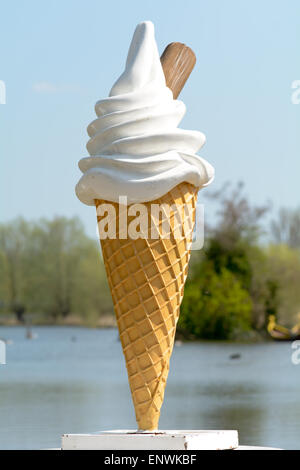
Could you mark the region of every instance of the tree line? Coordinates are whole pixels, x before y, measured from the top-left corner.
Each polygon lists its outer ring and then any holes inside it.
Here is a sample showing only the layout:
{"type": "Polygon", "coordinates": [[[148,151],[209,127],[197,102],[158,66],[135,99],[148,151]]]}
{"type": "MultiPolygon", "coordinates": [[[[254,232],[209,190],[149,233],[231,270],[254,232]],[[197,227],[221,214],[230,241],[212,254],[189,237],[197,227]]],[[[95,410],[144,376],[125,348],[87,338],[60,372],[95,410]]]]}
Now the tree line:
{"type": "Polygon", "coordinates": [[[16,219],[9,223],[0,225],[0,299],[2,312],[12,312],[20,322],[24,322],[27,315],[52,324],[71,315],[78,317],[86,323],[96,323],[99,316],[112,312],[112,305],[98,243],[86,235],[82,224],[78,218],[55,217],[52,221],[43,219],[35,222],[29,222],[21,218],[16,219]]]}

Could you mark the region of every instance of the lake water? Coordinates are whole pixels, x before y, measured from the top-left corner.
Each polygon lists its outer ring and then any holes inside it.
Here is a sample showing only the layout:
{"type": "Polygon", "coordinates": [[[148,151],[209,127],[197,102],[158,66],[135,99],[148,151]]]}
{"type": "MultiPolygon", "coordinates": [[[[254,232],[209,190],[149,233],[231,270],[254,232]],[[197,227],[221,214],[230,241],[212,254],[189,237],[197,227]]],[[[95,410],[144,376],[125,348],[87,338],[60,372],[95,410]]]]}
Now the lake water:
{"type": "MultiPolygon", "coordinates": [[[[23,327],[0,327],[0,337],[12,339],[12,344],[7,345],[7,365],[0,365],[0,449],[36,449],[60,447],[60,436],[64,433],[86,433],[104,430],[136,427],[122,351],[115,329],[91,329],[67,327],[37,327],[32,331],[37,335],[37,339],[27,340],[23,327]]],[[[171,367],[160,422],[160,429],[239,429],[240,444],[282,447],[286,449],[300,449],[300,365],[294,365],[291,360],[291,343],[238,344],[214,342],[196,342],[175,346],[171,362],[171,367]],[[240,358],[230,359],[230,354],[241,354],[240,358]]]]}

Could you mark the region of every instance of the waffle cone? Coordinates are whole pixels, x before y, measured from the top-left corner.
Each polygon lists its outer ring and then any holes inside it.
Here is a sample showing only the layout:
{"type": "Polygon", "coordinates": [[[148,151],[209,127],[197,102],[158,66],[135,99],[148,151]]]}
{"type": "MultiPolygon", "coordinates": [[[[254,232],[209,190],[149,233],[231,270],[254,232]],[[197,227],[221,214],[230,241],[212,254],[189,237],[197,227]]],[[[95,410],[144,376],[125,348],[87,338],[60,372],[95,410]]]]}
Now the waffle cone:
{"type": "MultiPolygon", "coordinates": [[[[147,232],[148,237],[135,239],[129,238],[123,239],[119,217],[122,211],[126,210],[128,228],[134,217],[128,215],[128,207],[113,203],[116,213],[116,239],[101,239],[101,243],[104,261],[115,310],[120,337],[127,368],[130,387],[139,430],[152,430],[157,429],[169,368],[169,363],[174,343],[175,332],[187,274],[195,215],[197,188],[189,183],[181,183],[160,199],[142,204],[146,207],[149,226],[153,217],[151,210],[152,204],[167,204],[170,208],[170,233],[167,238],[163,229],[163,222],[167,216],[166,210],[160,219],[153,220],[157,228],[157,235],[147,232]],[[184,222],[185,233],[180,237],[178,221],[184,222]]],[[[97,213],[100,204],[108,202],[96,199],[97,213]]],[[[103,219],[103,215],[97,215],[98,223],[103,219]]]]}

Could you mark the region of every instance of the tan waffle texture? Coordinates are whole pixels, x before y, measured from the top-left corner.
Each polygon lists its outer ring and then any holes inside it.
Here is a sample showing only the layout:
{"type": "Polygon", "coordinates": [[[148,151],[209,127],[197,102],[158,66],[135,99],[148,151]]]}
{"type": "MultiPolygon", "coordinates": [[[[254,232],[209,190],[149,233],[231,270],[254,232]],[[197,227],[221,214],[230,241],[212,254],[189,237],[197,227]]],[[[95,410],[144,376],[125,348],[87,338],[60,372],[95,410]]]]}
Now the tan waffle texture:
{"type": "MultiPolygon", "coordinates": [[[[181,183],[164,196],[154,201],[146,203],[149,226],[148,237],[135,239],[120,239],[119,214],[126,210],[128,227],[134,217],[128,216],[128,207],[113,203],[116,212],[117,222],[116,239],[101,239],[102,252],[117,319],[120,337],[126,362],[130,387],[139,430],[152,430],[157,429],[169,368],[169,363],[174,343],[175,332],[187,274],[195,215],[197,188],[188,183],[181,183]],[[163,215],[158,219],[151,215],[152,204],[167,205],[161,206],[163,215]],[[151,236],[150,227],[151,217],[158,230],[156,236],[151,236]],[[170,232],[163,232],[163,221],[170,218],[170,232]],[[180,228],[184,223],[185,232],[180,236],[180,228]],[[170,216],[167,208],[171,206],[170,216]]],[[[108,201],[95,200],[97,210],[99,205],[108,201]]],[[[97,215],[98,222],[103,218],[97,215]]]]}

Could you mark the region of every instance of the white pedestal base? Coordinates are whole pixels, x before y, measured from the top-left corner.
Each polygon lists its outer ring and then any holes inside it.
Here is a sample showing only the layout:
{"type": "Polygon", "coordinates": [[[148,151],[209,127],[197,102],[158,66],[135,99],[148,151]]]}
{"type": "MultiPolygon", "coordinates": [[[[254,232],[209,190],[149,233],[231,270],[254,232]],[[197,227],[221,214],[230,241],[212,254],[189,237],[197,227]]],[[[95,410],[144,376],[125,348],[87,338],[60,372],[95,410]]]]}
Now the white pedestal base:
{"type": "Polygon", "coordinates": [[[62,450],[215,450],[236,449],[238,446],[238,432],[235,430],[223,430],[215,431],[211,430],[171,431],[140,432],[125,430],[116,430],[92,434],[66,434],[62,436],[62,450]]]}

